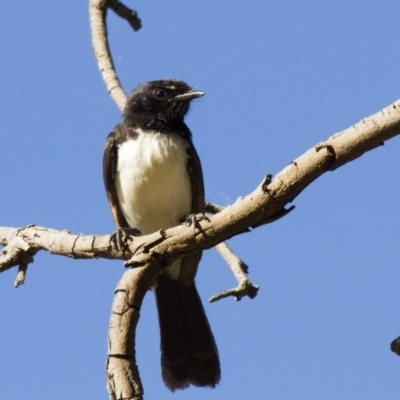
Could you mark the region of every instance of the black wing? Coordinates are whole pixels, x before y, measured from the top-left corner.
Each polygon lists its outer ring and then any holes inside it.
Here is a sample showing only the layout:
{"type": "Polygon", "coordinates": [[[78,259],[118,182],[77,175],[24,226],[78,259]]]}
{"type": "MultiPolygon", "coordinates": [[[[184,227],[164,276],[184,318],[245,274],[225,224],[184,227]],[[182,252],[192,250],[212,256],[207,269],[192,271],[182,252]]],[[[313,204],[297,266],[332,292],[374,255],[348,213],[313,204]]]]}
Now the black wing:
{"type": "Polygon", "coordinates": [[[130,228],[120,209],[119,202],[117,196],[115,184],[116,171],[118,159],[118,145],[123,137],[127,134],[128,127],[121,123],[110,133],[107,139],[103,159],[103,177],[108,200],[109,204],[115,223],[118,228],[130,228]]]}
{"type": "MultiPolygon", "coordinates": [[[[202,169],[200,160],[195,148],[191,142],[187,150],[188,154],[188,166],[187,166],[191,182],[192,194],[192,203],[191,212],[192,214],[205,213],[205,200],[204,185],[202,169]]],[[[187,284],[191,284],[194,280],[200,260],[202,255],[202,251],[195,251],[182,259],[182,264],[181,268],[180,279],[187,284]]]]}

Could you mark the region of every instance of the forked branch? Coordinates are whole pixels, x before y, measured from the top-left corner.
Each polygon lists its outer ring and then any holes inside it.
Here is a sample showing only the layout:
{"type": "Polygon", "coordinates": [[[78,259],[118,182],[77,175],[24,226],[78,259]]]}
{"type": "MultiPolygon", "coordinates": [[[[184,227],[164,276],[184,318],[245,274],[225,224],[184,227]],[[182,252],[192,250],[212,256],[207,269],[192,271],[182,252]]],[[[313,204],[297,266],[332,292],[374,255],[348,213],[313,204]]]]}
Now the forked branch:
{"type": "Polygon", "coordinates": [[[109,236],[76,236],[64,231],[62,232],[31,226],[24,229],[0,228],[0,243],[6,246],[6,254],[0,257],[0,272],[14,265],[24,265],[24,257],[19,256],[25,251],[28,258],[41,249],[54,253],[75,258],[117,258],[130,257],[125,265],[139,267],[127,272],[131,277],[126,278],[128,283],[117,288],[117,296],[114,302],[110,335],[110,360],[108,366],[109,388],[118,396],[113,399],[121,399],[118,393],[131,393],[134,399],[141,399],[141,386],[134,358],[134,333],[141,301],[152,277],[158,270],[172,261],[198,249],[206,249],[216,246],[224,240],[251,228],[256,227],[276,215],[304,189],[325,172],[333,170],[377,147],[400,133],[400,99],[376,114],[364,120],[316,145],[283,169],[272,181],[267,176],[254,191],[208,219],[201,219],[196,227],[183,225],[141,237],[132,238],[124,251],[114,248],[109,236]],[[136,289],[128,289],[136,273],[142,276],[136,289]],[[113,336],[113,330],[124,334],[113,336]],[[126,313],[127,318],[115,317],[126,313]],[[124,376],[124,381],[118,380],[118,376],[124,376]],[[120,304],[125,312],[121,312],[120,304]],[[17,254],[16,258],[9,255],[17,254]]]}

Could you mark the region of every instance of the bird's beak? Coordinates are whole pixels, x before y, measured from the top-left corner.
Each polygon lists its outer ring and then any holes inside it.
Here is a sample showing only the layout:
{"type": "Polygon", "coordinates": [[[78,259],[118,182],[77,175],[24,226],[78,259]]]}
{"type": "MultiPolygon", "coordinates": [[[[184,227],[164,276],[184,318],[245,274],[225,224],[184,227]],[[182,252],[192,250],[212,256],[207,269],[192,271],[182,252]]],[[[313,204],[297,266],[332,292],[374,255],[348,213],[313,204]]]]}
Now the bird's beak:
{"type": "Polygon", "coordinates": [[[177,96],[175,96],[174,100],[191,100],[202,96],[205,95],[205,92],[196,90],[192,90],[188,92],[177,96]]]}

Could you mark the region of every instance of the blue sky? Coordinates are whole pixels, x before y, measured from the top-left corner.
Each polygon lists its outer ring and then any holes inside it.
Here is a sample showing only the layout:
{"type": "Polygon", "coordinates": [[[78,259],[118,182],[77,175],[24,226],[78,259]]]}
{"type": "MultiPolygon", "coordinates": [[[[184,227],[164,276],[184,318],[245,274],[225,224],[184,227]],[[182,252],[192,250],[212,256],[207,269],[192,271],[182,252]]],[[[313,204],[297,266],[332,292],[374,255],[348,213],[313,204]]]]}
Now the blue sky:
{"type": "MultiPolygon", "coordinates": [[[[315,182],[294,201],[297,209],[284,219],[231,240],[230,245],[250,266],[250,279],[261,287],[257,299],[238,302],[230,299],[207,305],[207,298],[236,284],[216,251],[206,251],[196,281],[218,343],[222,364],[222,381],[216,390],[192,388],[172,395],[163,385],[160,374],[158,329],[153,293],[146,295],[137,335],[138,361],[147,399],[351,399],[398,399],[400,388],[400,359],[388,350],[391,340],[400,335],[400,315],[398,311],[400,271],[399,222],[399,137],[315,182]]],[[[124,88],[129,91],[140,82],[167,77],[180,78],[207,94],[194,102],[187,120],[203,164],[207,200],[226,206],[255,188],[267,173],[274,174],[319,141],[378,111],[400,97],[399,1],[330,2],[310,1],[239,1],[197,2],[156,0],[133,3],[143,21],[143,30],[134,34],[126,23],[109,14],[109,33],[115,64],[124,88]]],[[[19,0],[0,4],[0,74],[2,78],[0,129],[0,225],[18,227],[33,223],[74,233],[107,234],[114,230],[102,183],[101,161],[105,138],[120,119],[120,113],[106,91],[92,53],[86,2],[49,1],[27,2],[19,0]]],[[[0,275],[0,389],[2,399],[107,399],[104,369],[108,323],[114,288],[124,270],[120,261],[76,261],[40,252],[29,269],[27,284],[14,290],[15,270],[0,275]]]]}

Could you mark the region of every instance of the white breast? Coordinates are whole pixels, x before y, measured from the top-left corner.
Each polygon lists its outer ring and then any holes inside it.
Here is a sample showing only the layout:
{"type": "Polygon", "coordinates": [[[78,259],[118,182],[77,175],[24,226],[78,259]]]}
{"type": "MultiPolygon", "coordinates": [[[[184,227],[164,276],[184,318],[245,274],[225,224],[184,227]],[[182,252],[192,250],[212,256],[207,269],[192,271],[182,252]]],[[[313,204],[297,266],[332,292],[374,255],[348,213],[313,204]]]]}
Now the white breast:
{"type": "Polygon", "coordinates": [[[179,224],[183,218],[190,214],[192,201],[191,184],[187,169],[187,155],[185,142],[179,136],[172,134],[145,133],[140,132],[136,139],[129,140],[119,146],[118,157],[118,162],[115,181],[117,194],[122,213],[131,227],[139,229],[142,234],[148,234],[163,228],[168,228],[179,224]]]}

